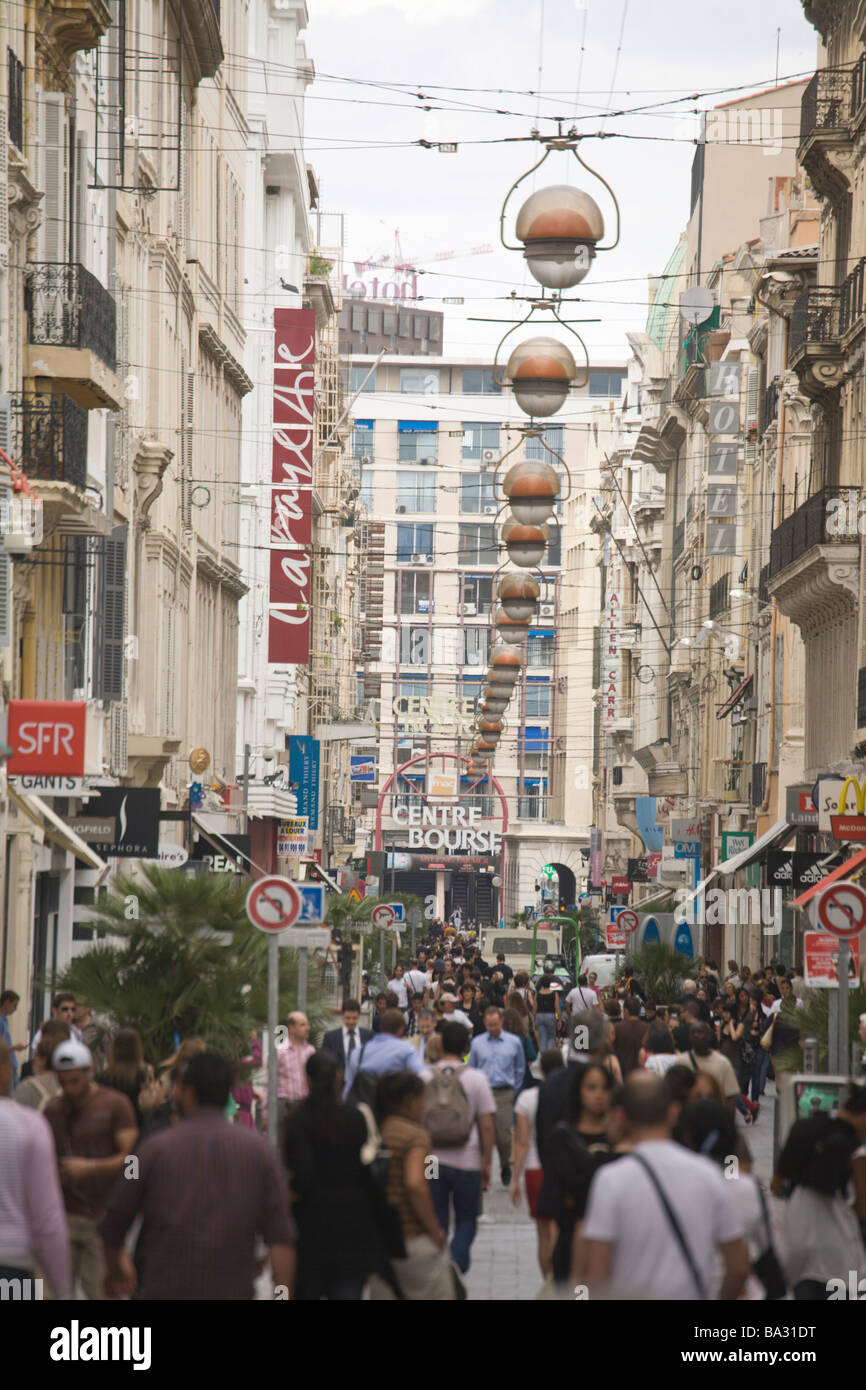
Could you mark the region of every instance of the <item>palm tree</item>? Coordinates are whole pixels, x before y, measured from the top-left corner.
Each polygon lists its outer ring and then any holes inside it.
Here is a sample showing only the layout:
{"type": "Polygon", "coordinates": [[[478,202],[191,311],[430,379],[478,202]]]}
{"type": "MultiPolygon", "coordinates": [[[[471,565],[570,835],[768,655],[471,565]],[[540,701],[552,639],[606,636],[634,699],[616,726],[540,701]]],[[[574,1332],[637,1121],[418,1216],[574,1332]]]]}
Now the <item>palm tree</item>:
{"type": "MultiPolygon", "coordinates": [[[[215,1049],[234,1059],[247,1053],[249,1034],[264,1027],[267,1017],[267,944],[265,934],[250,925],[245,909],[247,878],[221,875],[191,875],[142,863],[141,878],[117,878],[111,891],[101,897],[91,911],[92,924],[105,935],[92,949],[70,961],[56,983],[86,1000],[94,1015],[104,1017],[113,1028],[134,1027],[141,1033],[146,1059],[157,1065],[175,1050],[176,1037],[201,1036],[215,1049]]],[[[297,1003],[297,952],[280,950],[279,1008],[281,1021],[297,1003]]],[[[311,971],[307,1010],[314,1032],[327,1020],[311,971]]]]}
{"type": "MultiPolygon", "coordinates": [[[[818,1042],[818,1070],[826,1069],[828,1053],[829,1025],[829,989],[822,989],[815,992],[802,1009],[785,1002],[782,1006],[783,1021],[799,1032],[799,1045],[787,1049],[774,1056],[774,1066],[783,1071],[802,1071],[803,1061],[802,1043],[806,1038],[815,1038],[818,1042]]],[[[866,1012],[866,988],[861,983],[849,989],[849,1045],[843,1070],[848,1072],[850,1053],[850,1044],[858,1040],[859,1014],[866,1012]]]]}
{"type": "MultiPolygon", "coordinates": [[[[390,893],[385,896],[366,897],[360,900],[352,899],[346,895],[330,894],[327,904],[326,921],[332,928],[339,929],[344,941],[354,937],[363,944],[371,940],[370,925],[373,911],[378,905],[401,902],[404,907],[404,919],[408,920],[411,911],[421,909],[422,905],[419,897],[401,893],[390,893]]],[[[410,953],[410,947],[404,944],[406,933],[404,932],[398,946],[398,961],[404,965],[410,953]]],[[[378,947],[378,935],[374,930],[373,935],[378,947]]]]}
{"type": "Polygon", "coordinates": [[[634,949],[627,955],[627,965],[646,989],[648,998],[657,1003],[671,1003],[679,992],[679,983],[694,968],[695,962],[665,943],[655,943],[634,949]]]}

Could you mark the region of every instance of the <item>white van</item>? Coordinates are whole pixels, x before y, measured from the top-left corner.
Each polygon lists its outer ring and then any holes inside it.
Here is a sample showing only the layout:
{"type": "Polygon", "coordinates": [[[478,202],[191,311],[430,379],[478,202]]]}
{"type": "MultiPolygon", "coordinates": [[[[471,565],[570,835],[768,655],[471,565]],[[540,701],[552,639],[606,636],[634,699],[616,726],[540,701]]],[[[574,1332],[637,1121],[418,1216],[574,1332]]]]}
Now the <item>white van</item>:
{"type": "MultiPolygon", "coordinates": [[[[485,933],[482,949],[484,958],[491,966],[495,965],[497,955],[503,954],[507,965],[514,971],[530,971],[532,963],[532,946],[533,934],[531,930],[493,931],[485,933]]],[[[535,962],[537,970],[541,969],[547,956],[561,954],[562,938],[561,932],[549,930],[538,930],[536,934],[535,962]]]]}
{"type": "Polygon", "coordinates": [[[580,976],[587,975],[594,972],[597,977],[595,983],[597,988],[602,989],[614,986],[622,972],[624,958],[624,953],[612,952],[585,956],[580,966],[580,976]]]}

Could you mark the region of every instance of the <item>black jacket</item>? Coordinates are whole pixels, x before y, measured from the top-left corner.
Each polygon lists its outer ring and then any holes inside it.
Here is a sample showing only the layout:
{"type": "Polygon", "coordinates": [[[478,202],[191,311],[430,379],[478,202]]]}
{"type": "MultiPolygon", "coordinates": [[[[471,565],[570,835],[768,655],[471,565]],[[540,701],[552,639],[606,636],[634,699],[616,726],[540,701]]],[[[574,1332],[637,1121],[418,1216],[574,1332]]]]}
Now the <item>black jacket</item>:
{"type": "MultiPolygon", "coordinates": [[[[345,1055],[342,1030],[342,1026],[333,1030],[326,1032],[322,1040],[321,1051],[332,1057],[342,1072],[345,1074],[348,1059],[345,1055]]],[[[356,1048],[359,1049],[372,1038],[373,1034],[372,1030],[366,1028],[358,1027],[356,1031],[356,1048]]]]}

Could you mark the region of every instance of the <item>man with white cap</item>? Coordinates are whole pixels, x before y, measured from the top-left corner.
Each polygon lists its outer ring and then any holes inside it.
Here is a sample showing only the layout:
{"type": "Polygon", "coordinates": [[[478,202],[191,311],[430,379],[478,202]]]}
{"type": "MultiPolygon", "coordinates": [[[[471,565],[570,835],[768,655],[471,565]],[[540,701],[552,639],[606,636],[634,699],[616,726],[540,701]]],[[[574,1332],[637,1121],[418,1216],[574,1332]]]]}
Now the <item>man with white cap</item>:
{"type": "Polygon", "coordinates": [[[450,991],[441,995],[439,1001],[443,1007],[442,1024],[456,1022],[469,1029],[470,1037],[473,1032],[473,1024],[463,1010],[457,1007],[459,1002],[458,997],[450,991]]]}
{"type": "Polygon", "coordinates": [[[79,1277],[87,1299],[103,1299],[106,1269],[101,1236],[97,1229],[114,1182],[139,1137],[133,1107],[125,1095],[97,1084],[93,1079],[92,1056],[86,1045],[72,1038],[57,1045],[51,1062],[62,1092],[47,1104],[44,1114],[53,1132],[69,1229],[72,1281],[79,1277]]]}

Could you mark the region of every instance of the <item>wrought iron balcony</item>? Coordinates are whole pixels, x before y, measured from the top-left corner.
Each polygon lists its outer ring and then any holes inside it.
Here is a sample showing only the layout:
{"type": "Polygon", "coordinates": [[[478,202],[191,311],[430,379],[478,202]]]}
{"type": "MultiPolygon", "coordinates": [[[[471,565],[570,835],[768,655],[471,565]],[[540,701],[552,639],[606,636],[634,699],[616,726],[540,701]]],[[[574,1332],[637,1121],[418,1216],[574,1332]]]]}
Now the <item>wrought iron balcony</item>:
{"type": "Polygon", "coordinates": [[[22,392],[11,395],[12,421],[18,463],[29,481],[58,482],[70,484],[80,491],[84,491],[87,481],[88,412],[63,393],[43,394],[34,392],[22,392]]]}
{"type": "Polygon", "coordinates": [[[843,282],[840,293],[840,331],[844,336],[858,321],[864,313],[864,285],[866,283],[866,258],[861,258],[843,282]]]}
{"type": "Polygon", "coordinates": [[[92,350],[113,373],[116,368],[116,305],[113,297],[92,273],[81,265],[58,263],[32,263],[28,266],[26,303],[30,344],[38,346],[54,346],[92,350]]]}
{"type": "Polygon", "coordinates": [[[853,72],[851,68],[825,68],[817,71],[805,89],[801,103],[800,143],[805,143],[816,133],[844,131],[852,114],[853,72]]]}
{"type": "Polygon", "coordinates": [[[841,289],[835,286],[809,287],[796,301],[792,312],[789,351],[792,359],[801,348],[811,344],[825,344],[837,342],[841,335],[841,289]]]}
{"type": "Polygon", "coordinates": [[[858,539],[857,530],[858,505],[861,489],[857,487],[836,487],[824,489],[814,494],[776,527],[771,536],[768,581],[772,581],[782,570],[793,563],[814,547],[832,544],[850,544],[858,539]],[[854,522],[853,535],[849,526],[839,526],[838,521],[840,514],[854,522]],[[829,508],[830,502],[843,503],[842,507],[829,508]],[[828,528],[828,521],[832,516],[833,524],[828,528]]]}
{"type": "Polygon", "coordinates": [[[773,382],[767,388],[764,394],[761,426],[763,434],[777,418],[781,387],[778,382],[773,382]]]}

